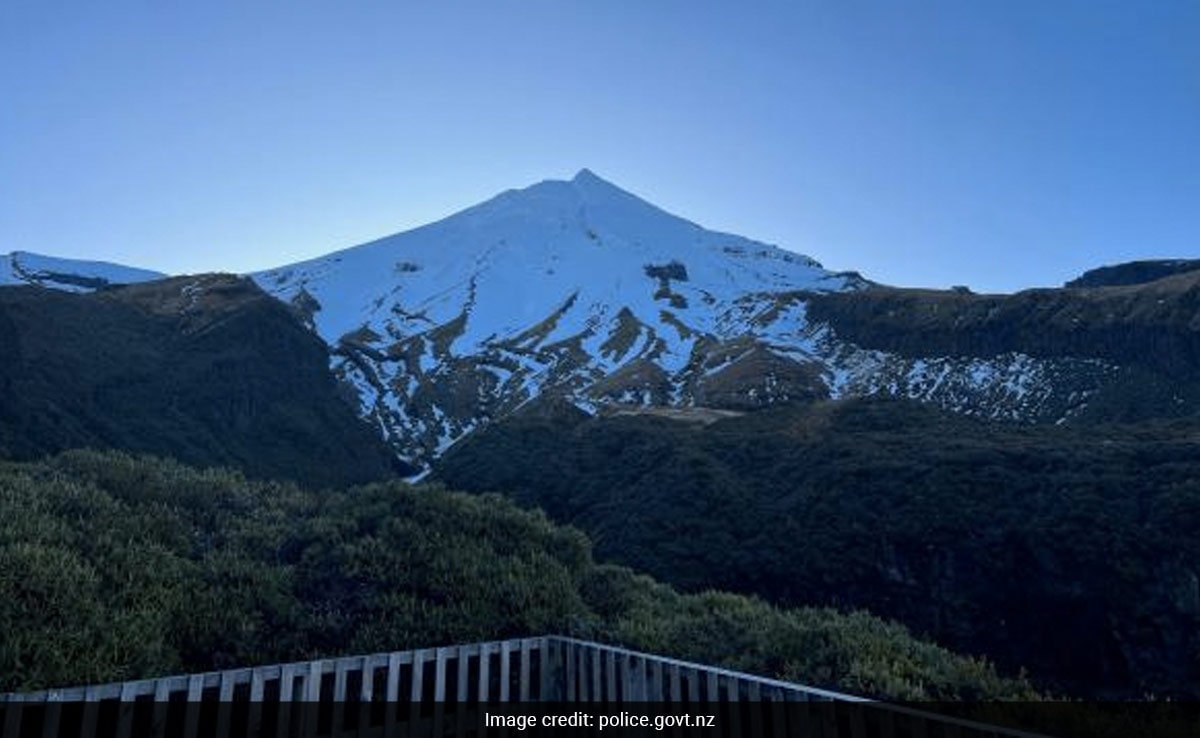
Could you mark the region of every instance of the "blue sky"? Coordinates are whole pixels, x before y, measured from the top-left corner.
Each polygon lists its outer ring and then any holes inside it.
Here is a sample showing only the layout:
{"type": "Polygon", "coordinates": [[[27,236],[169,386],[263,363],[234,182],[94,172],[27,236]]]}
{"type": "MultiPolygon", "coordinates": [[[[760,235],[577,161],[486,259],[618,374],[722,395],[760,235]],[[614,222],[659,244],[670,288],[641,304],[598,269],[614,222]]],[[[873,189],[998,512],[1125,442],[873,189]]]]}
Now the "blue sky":
{"type": "Polygon", "coordinates": [[[171,272],[250,271],[306,258],[432,221],[506,189],[570,175],[583,166],[665,208],[700,223],[807,253],[834,269],[856,269],[884,283],[918,286],[968,285],[985,292],[1056,284],[1091,266],[1132,259],[1200,254],[1200,1],[984,0],[746,4],[701,2],[400,2],[108,3],[7,0],[0,5],[0,248],[117,261],[171,272]]]}

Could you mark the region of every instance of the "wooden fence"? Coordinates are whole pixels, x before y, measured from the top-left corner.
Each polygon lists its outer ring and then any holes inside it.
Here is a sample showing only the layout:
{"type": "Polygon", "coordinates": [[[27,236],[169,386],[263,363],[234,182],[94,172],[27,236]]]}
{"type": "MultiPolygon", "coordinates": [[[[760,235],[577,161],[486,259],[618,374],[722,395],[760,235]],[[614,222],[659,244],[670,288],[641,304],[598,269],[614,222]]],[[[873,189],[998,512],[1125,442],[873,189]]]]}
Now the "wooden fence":
{"type": "MultiPolygon", "coordinates": [[[[594,643],[554,636],[549,636],[320,660],[91,686],[0,695],[2,738],[70,736],[84,738],[149,736],[195,738],[206,736],[487,736],[500,734],[484,728],[482,705],[495,715],[513,711],[513,703],[547,702],[592,704],[597,706],[651,703],[661,713],[666,702],[694,714],[724,711],[717,727],[746,729],[745,736],[780,735],[864,738],[1034,738],[1030,735],[862,699],[854,696],[594,643]]],[[[728,730],[702,732],[715,738],[728,730]]]]}

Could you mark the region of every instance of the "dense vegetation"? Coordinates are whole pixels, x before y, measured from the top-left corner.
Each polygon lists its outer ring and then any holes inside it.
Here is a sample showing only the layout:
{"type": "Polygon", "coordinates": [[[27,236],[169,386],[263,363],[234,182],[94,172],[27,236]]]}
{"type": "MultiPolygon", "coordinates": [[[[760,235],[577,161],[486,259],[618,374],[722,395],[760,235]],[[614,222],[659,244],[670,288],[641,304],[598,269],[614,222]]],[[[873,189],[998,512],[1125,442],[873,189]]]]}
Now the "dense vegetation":
{"type": "Polygon", "coordinates": [[[73,447],[113,448],[172,457],[197,465],[230,465],[255,476],[292,478],[318,484],[356,483],[386,478],[395,471],[392,454],[375,433],[355,416],[328,370],[329,350],[284,307],[244,278],[210,275],[165,280],[82,295],[33,287],[0,288],[0,458],[32,458],[73,447]]]}
{"type": "Polygon", "coordinates": [[[447,485],[471,491],[505,491],[522,504],[542,507],[552,519],[579,526],[595,541],[597,559],[624,564],[689,591],[711,587],[755,594],[779,604],[862,608],[892,619],[959,652],[984,654],[1008,671],[1026,667],[1048,691],[1086,696],[1200,695],[1200,423],[1184,420],[1081,429],[990,424],[897,401],[846,401],[761,412],[702,426],[643,416],[588,419],[572,408],[524,415],[493,426],[460,443],[442,460],[437,474],[447,485]]]}
{"type": "Polygon", "coordinates": [[[1105,266],[1089,270],[1077,278],[1067,282],[1064,286],[1071,288],[1084,288],[1141,284],[1184,273],[1200,270],[1200,259],[1165,259],[1127,262],[1115,265],[1105,266]]]}
{"type": "Polygon", "coordinates": [[[990,666],[911,638],[904,629],[861,613],[842,614],[824,609],[781,610],[755,599],[714,592],[685,595],[625,569],[594,564],[586,537],[494,496],[473,496],[391,483],[318,493],[285,483],[248,481],[237,472],[199,471],[173,463],[109,453],[76,451],[38,462],[0,462],[0,691],[114,680],[357,652],[368,652],[542,633],[571,634],[873,695],[913,698],[1030,697],[1033,693],[1025,682],[999,678],[990,666]]]}

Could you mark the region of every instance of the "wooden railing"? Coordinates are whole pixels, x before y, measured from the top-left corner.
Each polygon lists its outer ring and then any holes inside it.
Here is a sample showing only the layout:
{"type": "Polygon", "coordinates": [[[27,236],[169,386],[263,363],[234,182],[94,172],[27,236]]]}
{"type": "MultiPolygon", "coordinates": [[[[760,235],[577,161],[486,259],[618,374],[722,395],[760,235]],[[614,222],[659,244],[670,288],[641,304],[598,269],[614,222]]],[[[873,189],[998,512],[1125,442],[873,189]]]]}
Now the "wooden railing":
{"type": "Polygon", "coordinates": [[[704,712],[705,706],[745,707],[751,735],[808,735],[887,738],[937,736],[1026,737],[1030,735],[880,703],[849,695],[575,639],[549,636],[320,660],[90,686],[0,695],[2,738],[30,735],[96,737],[168,736],[417,735],[489,735],[473,705],[539,702],[561,702],[601,704],[651,702],[689,705],[689,712],[704,712]],[[854,707],[838,717],[833,703],[854,707]],[[811,703],[807,713],[788,703],[811,703]],[[771,731],[754,725],[765,716],[771,731]],[[770,703],[775,713],[757,703],[770,703]]]}

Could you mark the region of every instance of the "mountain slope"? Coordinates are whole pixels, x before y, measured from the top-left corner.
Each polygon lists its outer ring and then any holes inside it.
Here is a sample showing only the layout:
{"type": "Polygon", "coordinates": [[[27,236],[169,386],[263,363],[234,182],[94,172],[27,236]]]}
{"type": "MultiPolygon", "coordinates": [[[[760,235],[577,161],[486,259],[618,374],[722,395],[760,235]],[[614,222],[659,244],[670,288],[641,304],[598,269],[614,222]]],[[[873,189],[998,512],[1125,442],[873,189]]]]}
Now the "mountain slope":
{"type": "Polygon", "coordinates": [[[364,481],[388,476],[394,470],[390,452],[338,395],[339,387],[328,373],[328,350],[283,307],[245,279],[221,275],[171,279],[81,294],[27,286],[0,289],[0,432],[0,457],[27,458],[63,449],[87,446],[164,454],[194,464],[236,466],[258,476],[278,476],[315,484],[364,481]]]}
{"type": "Polygon", "coordinates": [[[252,275],[264,289],[299,308],[335,350],[335,372],[358,388],[362,415],[372,418],[405,456],[418,462],[437,454],[466,433],[544,393],[565,394],[585,405],[607,398],[687,403],[712,371],[700,361],[715,343],[743,336],[769,304],[760,297],[799,288],[815,291],[850,289],[863,281],[855,276],[832,274],[806,257],[732,235],[712,232],[658,209],[584,170],[569,182],[550,181],[507,193],[439,222],[315,260],[252,275]]]}
{"type": "MultiPolygon", "coordinates": [[[[461,438],[533,402],[563,399],[588,412],[650,407],[699,408],[732,412],[845,397],[886,396],[913,399],[967,415],[1024,423],[1062,423],[1193,414],[1200,411],[1200,345],[1195,271],[1132,286],[1033,290],[1008,296],[889,288],[872,284],[854,273],[831,273],[807,257],[730,234],[713,232],[678,218],[583,170],[571,181],[548,181],[503,194],[439,222],[315,259],[250,275],[264,290],[286,303],[329,346],[330,366],[360,415],[408,462],[423,468],[461,438]]],[[[125,274],[18,253],[7,278],[73,290],[153,273],[125,274]]],[[[1111,269],[1101,281],[1136,281],[1148,276],[1146,264],[1111,269]]],[[[1153,274],[1187,267],[1178,261],[1151,264],[1153,274]]]]}
{"type": "Polygon", "coordinates": [[[1011,295],[977,295],[925,290],[878,288],[834,296],[814,296],[807,302],[810,319],[827,326],[840,340],[862,348],[915,362],[929,356],[1026,356],[1030,367],[1051,367],[1066,361],[1070,369],[1049,386],[1059,388],[1059,396],[1072,387],[1080,400],[1070,416],[1082,422],[1193,415],[1200,411],[1200,272],[1187,272],[1139,285],[1086,288],[1029,290],[1011,295]]]}
{"type": "Polygon", "coordinates": [[[138,283],[162,278],[167,275],[152,271],[105,262],[66,259],[19,251],[0,255],[0,286],[23,285],[33,285],[73,292],[84,292],[111,285],[138,283]]]}
{"type": "Polygon", "coordinates": [[[651,413],[590,418],[571,406],[517,414],[466,438],[436,462],[434,477],[455,488],[478,492],[502,491],[521,504],[543,508],[552,519],[581,527],[596,543],[597,558],[630,566],[690,591],[725,587],[784,603],[858,608],[897,620],[955,650],[985,655],[1006,669],[1028,668],[1046,690],[1083,697],[1136,699],[1148,695],[1200,698],[1200,547],[1194,532],[1200,517],[1200,418],[1117,425],[1020,426],[983,421],[908,402],[856,399],[773,409],[703,423],[651,413]]]}
{"type": "Polygon", "coordinates": [[[1079,277],[1066,283],[1064,287],[1073,288],[1119,286],[1141,284],[1165,278],[1174,275],[1200,270],[1200,259],[1164,259],[1136,261],[1101,267],[1087,271],[1079,277]]]}
{"type": "Polygon", "coordinates": [[[737,236],[710,231],[660,210],[585,170],[569,181],[550,181],[507,193],[436,223],[321,258],[252,275],[265,290],[292,305],[332,348],[334,373],[356,388],[360,413],[378,427],[404,458],[423,465],[467,434],[539,397],[562,397],[591,412],[604,405],[696,406],[743,410],[779,403],[881,393],[915,397],[982,416],[1061,421],[1079,410],[1112,370],[1102,362],[1070,355],[1036,361],[1017,349],[998,355],[908,357],[856,346],[806,315],[812,297],[856,293],[871,285],[854,273],[831,273],[809,258],[737,236]]]}

